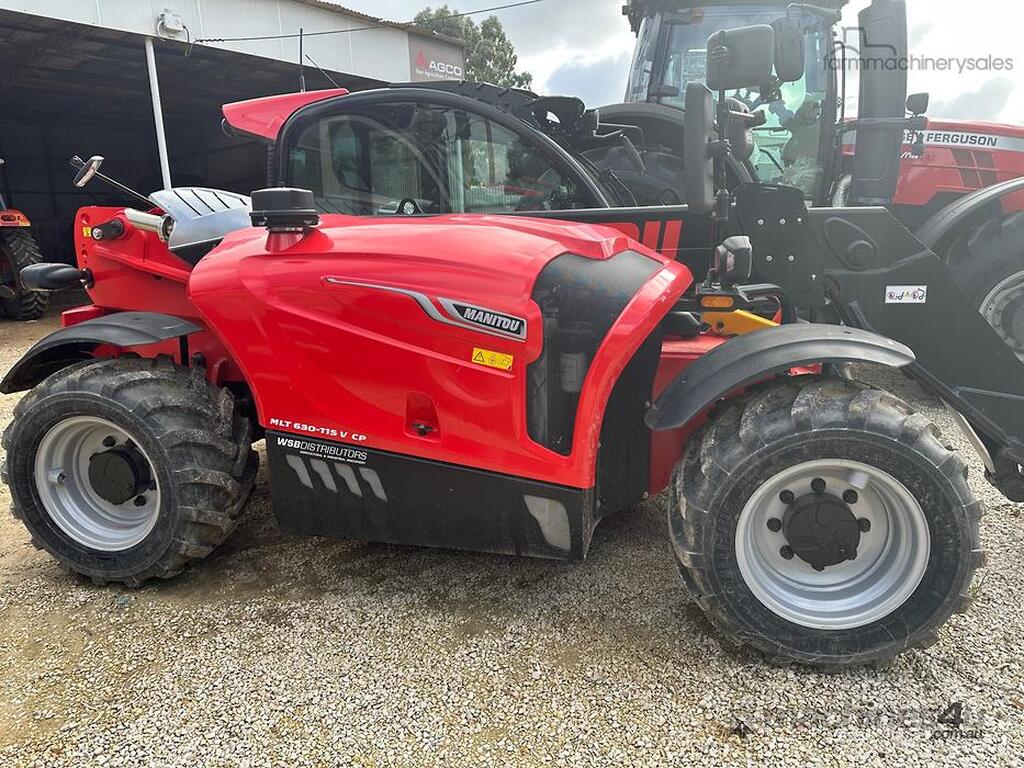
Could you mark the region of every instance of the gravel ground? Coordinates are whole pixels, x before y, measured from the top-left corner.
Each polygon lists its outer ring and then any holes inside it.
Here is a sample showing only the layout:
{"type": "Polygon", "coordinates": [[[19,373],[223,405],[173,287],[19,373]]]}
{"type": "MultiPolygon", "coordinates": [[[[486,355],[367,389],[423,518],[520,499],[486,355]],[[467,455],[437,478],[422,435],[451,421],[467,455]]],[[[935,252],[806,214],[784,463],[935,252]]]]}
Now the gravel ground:
{"type": "MultiPolygon", "coordinates": [[[[239,527],[221,550],[177,579],[135,591],[95,587],[63,572],[49,557],[32,549],[22,525],[5,513],[0,520],[0,765],[263,765],[400,766],[769,765],[773,766],[1024,765],[1024,673],[1018,647],[1024,632],[1020,579],[1024,564],[1024,524],[1019,511],[983,482],[980,463],[971,455],[973,488],[989,504],[981,535],[991,557],[977,576],[973,610],[951,620],[932,649],[905,654],[889,669],[830,675],[769,667],[754,653],[724,650],[698,610],[685,600],[664,530],[664,497],[602,524],[587,563],[573,564],[283,536],[272,521],[265,472],[239,527]],[[958,731],[935,721],[951,702],[962,702],[964,723],[958,731]]],[[[0,322],[0,370],[6,370],[29,345],[58,324],[55,311],[39,323],[0,322]]],[[[898,377],[870,372],[937,419],[950,443],[970,451],[938,404],[898,377]]],[[[0,396],[0,425],[8,423],[17,396],[0,396]]],[[[10,503],[6,488],[0,486],[0,507],[10,503]]]]}

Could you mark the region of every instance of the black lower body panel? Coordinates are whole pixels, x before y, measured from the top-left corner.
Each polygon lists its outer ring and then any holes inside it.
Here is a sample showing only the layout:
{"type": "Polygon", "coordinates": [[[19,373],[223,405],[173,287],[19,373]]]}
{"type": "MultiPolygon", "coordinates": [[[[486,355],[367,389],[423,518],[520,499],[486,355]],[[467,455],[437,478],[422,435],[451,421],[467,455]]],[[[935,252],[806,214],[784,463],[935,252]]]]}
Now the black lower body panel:
{"type": "Polygon", "coordinates": [[[281,529],[291,533],[420,546],[426,546],[562,559],[581,559],[586,555],[595,523],[593,490],[574,489],[458,466],[270,431],[266,437],[274,511],[281,529]]]}

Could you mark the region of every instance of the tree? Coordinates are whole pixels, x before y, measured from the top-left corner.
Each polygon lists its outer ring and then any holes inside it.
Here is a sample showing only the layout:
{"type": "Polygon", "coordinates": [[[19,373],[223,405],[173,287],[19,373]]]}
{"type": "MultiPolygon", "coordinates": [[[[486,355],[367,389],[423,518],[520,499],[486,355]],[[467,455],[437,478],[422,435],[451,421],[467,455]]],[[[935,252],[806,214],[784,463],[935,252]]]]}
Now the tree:
{"type": "Polygon", "coordinates": [[[530,87],[533,79],[529,72],[515,72],[518,59],[514,46],[507,37],[498,17],[490,16],[479,25],[469,16],[451,17],[459,12],[443,5],[435,9],[428,7],[416,15],[414,23],[442,35],[460,40],[464,45],[466,56],[466,79],[485,82],[504,87],[530,87]]]}

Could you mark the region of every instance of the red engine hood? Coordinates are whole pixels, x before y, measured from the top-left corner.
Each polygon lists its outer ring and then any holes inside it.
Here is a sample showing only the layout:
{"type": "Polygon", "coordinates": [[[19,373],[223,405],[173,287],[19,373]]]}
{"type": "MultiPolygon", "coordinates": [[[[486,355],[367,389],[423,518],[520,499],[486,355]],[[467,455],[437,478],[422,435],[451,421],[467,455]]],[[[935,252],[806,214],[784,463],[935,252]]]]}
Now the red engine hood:
{"type": "Polygon", "coordinates": [[[320,228],[296,242],[294,236],[268,236],[265,230],[247,229],[229,234],[215,252],[206,257],[192,274],[192,290],[196,290],[221,267],[231,271],[237,268],[236,257],[271,255],[290,270],[319,269],[319,265],[331,264],[330,273],[348,280],[385,284],[458,298],[485,297],[498,309],[523,312],[537,276],[548,262],[567,252],[602,261],[632,248],[664,264],[670,261],[610,228],[580,223],[505,216],[455,215],[428,217],[359,217],[324,214],[320,228]]]}
{"type": "Polygon", "coordinates": [[[240,133],[272,142],[276,141],[281,127],[291,114],[303,106],[330,98],[347,95],[350,91],[341,88],[296,93],[282,94],[226,104],[222,108],[225,119],[230,126],[240,133]]]}
{"type": "Polygon", "coordinates": [[[938,132],[945,131],[949,132],[972,133],[1019,138],[1024,138],[1024,126],[981,121],[972,121],[937,118],[929,118],[927,130],[931,132],[938,132]]]}

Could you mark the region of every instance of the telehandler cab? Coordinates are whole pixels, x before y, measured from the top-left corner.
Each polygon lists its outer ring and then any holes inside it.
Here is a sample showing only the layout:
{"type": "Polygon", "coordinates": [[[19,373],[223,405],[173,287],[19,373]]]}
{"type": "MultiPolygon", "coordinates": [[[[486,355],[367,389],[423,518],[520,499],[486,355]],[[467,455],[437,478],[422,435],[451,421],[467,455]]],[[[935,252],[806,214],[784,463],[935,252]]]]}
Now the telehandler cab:
{"type": "MultiPolygon", "coordinates": [[[[94,581],[135,584],[174,575],[225,540],[251,490],[257,466],[253,440],[265,437],[274,510],[281,528],[298,533],[556,558],[585,558],[599,520],[669,487],[669,533],[688,593],[727,639],[759,649],[774,660],[833,668],[885,661],[907,648],[927,646],[950,615],[966,606],[973,572],[983,561],[978,525],[983,509],[966,484],[967,462],[944,445],[935,426],[891,394],[843,377],[846,363],[868,362],[906,371],[950,402],[1004,490],[1014,487],[995,462],[1021,462],[1021,364],[955,290],[939,261],[881,208],[808,211],[798,190],[751,184],[734,197],[723,183],[732,115],[719,98],[717,137],[712,91],[698,82],[687,87],[688,207],[573,209],[587,195],[603,199],[599,175],[568,175],[578,161],[530,124],[526,96],[469,85],[294,98],[276,146],[280,178],[313,188],[278,187],[243,196],[195,187],[156,192],[147,211],[92,207],[78,213],[78,267],[34,266],[25,278],[41,289],[82,281],[95,304],[64,313],[65,328],[40,341],[0,382],[0,392],[27,391],[3,437],[13,508],[38,546],[94,581]],[[768,307],[783,324],[746,316],[756,330],[732,337],[708,327],[709,308],[724,316],[768,307]],[[795,308],[824,300],[826,289],[850,326],[797,323],[795,308]],[[479,174],[456,186],[446,179],[459,168],[479,174]],[[470,214],[488,208],[521,208],[520,215],[470,214]],[[755,267],[782,279],[750,284],[755,267]]],[[[774,65],[774,36],[770,26],[721,32],[711,47],[716,89],[749,86],[774,65]]],[[[279,99],[225,108],[229,123],[275,134],[279,99]]],[[[81,164],[79,183],[98,172],[100,157],[81,164]]]]}

